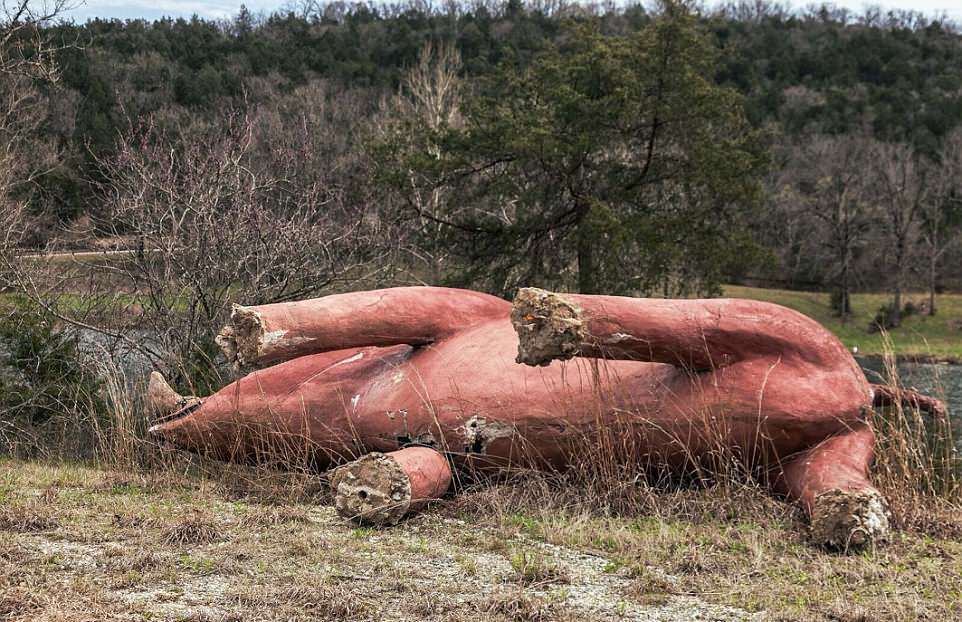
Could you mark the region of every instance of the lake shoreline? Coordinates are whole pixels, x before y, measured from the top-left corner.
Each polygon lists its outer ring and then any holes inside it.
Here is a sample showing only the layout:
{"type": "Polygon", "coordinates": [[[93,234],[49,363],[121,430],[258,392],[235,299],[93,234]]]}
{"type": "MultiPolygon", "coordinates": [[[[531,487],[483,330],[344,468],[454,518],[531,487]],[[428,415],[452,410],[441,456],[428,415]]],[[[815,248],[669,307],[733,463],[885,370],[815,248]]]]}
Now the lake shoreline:
{"type": "MultiPolygon", "coordinates": [[[[922,353],[894,353],[895,362],[898,364],[918,364],[941,365],[962,365],[962,357],[945,355],[937,355],[922,353]]],[[[857,358],[871,359],[880,361],[884,360],[887,355],[883,353],[868,353],[858,352],[857,358]]]]}

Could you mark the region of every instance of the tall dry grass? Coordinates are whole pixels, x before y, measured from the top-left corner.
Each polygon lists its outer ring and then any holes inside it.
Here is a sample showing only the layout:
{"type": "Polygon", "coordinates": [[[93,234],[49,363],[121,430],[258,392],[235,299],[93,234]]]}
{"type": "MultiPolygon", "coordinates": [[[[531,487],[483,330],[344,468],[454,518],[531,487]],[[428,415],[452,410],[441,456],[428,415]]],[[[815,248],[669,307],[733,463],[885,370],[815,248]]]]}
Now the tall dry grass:
{"type": "MultiPolygon", "coordinates": [[[[926,532],[962,534],[962,455],[959,450],[955,424],[952,419],[952,407],[958,411],[960,406],[951,404],[945,412],[924,412],[919,408],[900,403],[895,403],[877,412],[873,423],[876,434],[875,460],[873,466],[873,480],[889,501],[898,525],[926,532]]],[[[885,334],[884,384],[896,391],[905,389],[900,375],[894,348],[890,337],[885,334]]],[[[938,366],[932,366],[933,396],[945,402],[945,392],[938,366]]]]}
{"type": "MultiPolygon", "coordinates": [[[[645,516],[689,520],[698,522],[738,517],[756,522],[805,522],[801,509],[772,497],[770,485],[777,463],[759,428],[756,448],[749,453],[733,448],[728,420],[710,411],[692,413],[704,451],[685,449],[691,439],[668,433],[640,409],[626,410],[602,381],[607,371],[603,361],[589,363],[596,387],[594,425],[569,445],[568,460],[570,467],[564,470],[514,468],[508,476],[488,477],[468,486],[461,506],[475,512],[492,513],[507,521],[512,515],[621,516],[645,516]],[[666,465],[665,455],[653,456],[649,450],[651,437],[658,436],[657,445],[679,447],[666,465]]],[[[928,414],[915,407],[900,403],[876,411],[873,421],[877,439],[871,477],[889,503],[897,527],[935,536],[962,534],[962,462],[950,412],[928,414]]],[[[893,347],[887,348],[885,382],[892,390],[903,388],[893,347]]],[[[944,391],[937,375],[932,380],[937,398],[944,399],[944,391]]],[[[561,413],[568,406],[561,400],[555,407],[561,413]]]]}

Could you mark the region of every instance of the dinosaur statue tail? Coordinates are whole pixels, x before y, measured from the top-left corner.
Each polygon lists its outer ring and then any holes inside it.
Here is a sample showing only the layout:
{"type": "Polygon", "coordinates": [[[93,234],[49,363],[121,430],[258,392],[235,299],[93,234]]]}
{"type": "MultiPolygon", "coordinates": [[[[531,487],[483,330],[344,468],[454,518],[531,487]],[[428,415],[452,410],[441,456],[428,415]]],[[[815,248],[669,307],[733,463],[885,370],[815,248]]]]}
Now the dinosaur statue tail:
{"type": "Polygon", "coordinates": [[[871,384],[874,393],[873,406],[878,407],[890,406],[898,404],[912,408],[916,408],[923,412],[941,417],[947,414],[947,408],[943,401],[933,397],[925,395],[913,388],[906,389],[887,385],[871,384]]]}

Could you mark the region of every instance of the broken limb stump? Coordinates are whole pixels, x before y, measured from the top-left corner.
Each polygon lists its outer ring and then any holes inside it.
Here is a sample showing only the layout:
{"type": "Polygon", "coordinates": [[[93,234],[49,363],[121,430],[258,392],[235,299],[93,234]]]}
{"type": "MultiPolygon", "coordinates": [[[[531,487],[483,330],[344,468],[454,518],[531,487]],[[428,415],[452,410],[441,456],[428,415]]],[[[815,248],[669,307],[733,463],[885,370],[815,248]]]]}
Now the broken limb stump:
{"type": "Polygon", "coordinates": [[[429,502],[439,498],[450,488],[452,473],[448,461],[442,453],[427,447],[410,447],[384,454],[377,452],[366,455],[355,461],[335,469],[331,479],[331,486],[335,493],[335,507],[339,515],[349,520],[362,524],[383,526],[396,524],[404,515],[422,508],[429,502]]]}
{"type": "Polygon", "coordinates": [[[336,475],[339,502],[349,516],[367,516],[372,504],[358,505],[361,491],[388,504],[372,513],[372,520],[390,521],[444,492],[451,469],[567,469],[597,455],[640,470],[654,466],[682,475],[711,464],[721,450],[751,472],[770,471],[775,491],[800,504],[813,519],[813,531],[826,546],[859,548],[884,537],[884,501],[868,479],[873,449],[873,390],[850,353],[828,330],[806,316],[773,304],[736,299],[672,300],[560,294],[532,289],[520,290],[514,304],[478,292],[430,287],[414,287],[335,295],[315,300],[254,307],[237,313],[219,339],[229,360],[237,364],[273,365],[250,373],[151,427],[152,434],[186,449],[231,460],[256,461],[265,447],[294,447],[318,471],[352,463],[336,475]],[[431,478],[409,468],[408,455],[420,455],[431,478]],[[372,482],[351,496],[348,481],[372,482]]]}
{"type": "Polygon", "coordinates": [[[353,347],[428,344],[480,320],[503,315],[508,304],[499,299],[474,292],[432,287],[403,287],[329,296],[304,301],[247,307],[234,305],[229,322],[215,339],[227,358],[239,370],[316,353],[353,347]]]}

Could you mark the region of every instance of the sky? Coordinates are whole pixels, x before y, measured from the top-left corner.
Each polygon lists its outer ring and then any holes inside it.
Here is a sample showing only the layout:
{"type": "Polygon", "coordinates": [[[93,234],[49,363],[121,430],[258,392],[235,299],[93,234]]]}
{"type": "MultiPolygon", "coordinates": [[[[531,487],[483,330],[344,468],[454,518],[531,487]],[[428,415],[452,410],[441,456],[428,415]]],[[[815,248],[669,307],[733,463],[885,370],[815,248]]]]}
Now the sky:
{"type": "MultiPolygon", "coordinates": [[[[255,13],[262,11],[270,12],[285,4],[286,0],[87,0],[83,4],[65,14],[67,18],[80,22],[95,17],[118,18],[126,19],[133,18],[157,19],[164,16],[189,17],[194,14],[204,18],[220,18],[235,15],[242,3],[255,13]]],[[[910,9],[932,15],[946,13],[953,21],[962,22],[962,0],[834,0],[832,4],[858,11],[869,5],[880,6],[885,9],[910,9]]],[[[807,0],[791,2],[792,6],[804,6],[811,3],[807,0]]]]}

